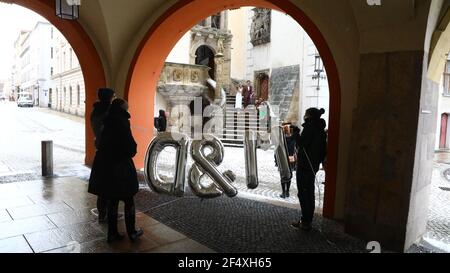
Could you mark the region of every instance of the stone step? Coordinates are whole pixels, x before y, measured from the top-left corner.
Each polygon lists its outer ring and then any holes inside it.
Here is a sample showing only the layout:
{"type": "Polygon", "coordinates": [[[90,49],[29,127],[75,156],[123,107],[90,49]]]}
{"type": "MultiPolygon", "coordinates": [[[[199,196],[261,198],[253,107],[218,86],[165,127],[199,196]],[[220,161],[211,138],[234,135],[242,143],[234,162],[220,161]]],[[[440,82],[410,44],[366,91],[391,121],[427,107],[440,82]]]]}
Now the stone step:
{"type": "Polygon", "coordinates": [[[234,128],[235,127],[226,127],[223,129],[227,131],[225,132],[235,132],[242,133],[248,130],[251,130],[257,132],[267,132],[266,128],[248,127],[237,127],[236,131],[234,128]]]}
{"type": "Polygon", "coordinates": [[[242,148],[244,147],[243,144],[235,144],[227,143],[223,143],[225,147],[236,148],[242,148]]]}
{"type": "MultiPolygon", "coordinates": [[[[225,120],[225,125],[228,126],[247,126],[245,125],[252,126],[258,126],[258,121],[256,120],[248,120],[247,122],[245,121],[229,120],[225,120]]],[[[259,122],[259,126],[267,126],[267,123],[265,122],[259,122]]]]}
{"type": "Polygon", "coordinates": [[[242,147],[244,143],[243,140],[234,140],[224,139],[220,139],[224,144],[225,145],[242,145],[242,147]]]}
{"type": "Polygon", "coordinates": [[[236,115],[233,113],[225,113],[226,115],[226,120],[229,121],[234,121],[234,120],[238,121],[245,120],[255,121],[255,122],[259,120],[264,121],[264,119],[261,119],[255,116],[250,116],[236,115]]]}

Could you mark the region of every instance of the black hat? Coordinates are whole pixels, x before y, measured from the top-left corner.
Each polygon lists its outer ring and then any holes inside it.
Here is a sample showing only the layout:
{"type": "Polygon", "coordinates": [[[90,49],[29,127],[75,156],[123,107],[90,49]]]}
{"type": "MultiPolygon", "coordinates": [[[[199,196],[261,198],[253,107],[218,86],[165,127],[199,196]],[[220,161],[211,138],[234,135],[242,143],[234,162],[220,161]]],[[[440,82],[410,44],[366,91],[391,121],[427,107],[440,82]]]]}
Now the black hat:
{"type": "Polygon", "coordinates": [[[309,108],[306,112],[308,116],[310,116],[311,119],[316,120],[320,119],[323,114],[325,114],[325,109],[323,109],[323,108],[319,110],[318,108],[309,108]]]}
{"type": "Polygon", "coordinates": [[[115,91],[109,88],[102,88],[98,89],[98,97],[100,101],[105,102],[110,102],[112,99],[115,93],[115,91]]]}

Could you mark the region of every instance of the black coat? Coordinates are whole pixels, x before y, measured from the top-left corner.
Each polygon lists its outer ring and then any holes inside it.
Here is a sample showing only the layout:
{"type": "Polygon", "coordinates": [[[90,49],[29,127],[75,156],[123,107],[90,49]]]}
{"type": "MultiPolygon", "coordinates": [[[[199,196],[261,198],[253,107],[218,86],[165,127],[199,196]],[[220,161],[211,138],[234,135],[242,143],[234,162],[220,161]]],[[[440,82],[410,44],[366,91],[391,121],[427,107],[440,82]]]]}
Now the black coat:
{"type": "Polygon", "coordinates": [[[110,105],[109,103],[96,102],[93,107],[93,111],[90,116],[91,126],[93,130],[95,137],[95,143],[96,149],[98,149],[102,130],[103,130],[103,125],[105,117],[107,116],[110,105]]]}
{"type": "Polygon", "coordinates": [[[327,139],[325,130],[326,126],[325,120],[321,119],[319,120],[308,120],[302,125],[304,129],[301,134],[296,133],[295,136],[297,144],[298,149],[297,164],[297,169],[311,170],[311,164],[316,174],[319,169],[320,165],[325,159],[327,151],[327,139]]]}
{"type": "Polygon", "coordinates": [[[132,135],[129,121],[130,115],[124,110],[120,108],[118,109],[111,109],[104,121],[104,126],[99,145],[94,161],[89,182],[88,192],[109,199],[125,199],[133,196],[139,191],[139,185],[135,166],[132,159],[137,154],[137,145],[132,135]]]}

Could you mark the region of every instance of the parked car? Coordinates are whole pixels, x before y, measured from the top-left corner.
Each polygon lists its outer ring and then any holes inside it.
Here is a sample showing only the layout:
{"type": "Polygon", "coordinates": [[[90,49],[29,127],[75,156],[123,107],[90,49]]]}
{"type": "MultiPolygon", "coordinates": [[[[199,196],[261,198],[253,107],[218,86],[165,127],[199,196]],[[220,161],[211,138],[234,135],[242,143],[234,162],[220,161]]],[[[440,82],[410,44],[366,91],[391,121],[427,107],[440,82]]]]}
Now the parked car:
{"type": "Polygon", "coordinates": [[[32,96],[30,95],[21,95],[18,100],[17,103],[18,107],[32,107],[34,106],[34,102],[32,96]]]}

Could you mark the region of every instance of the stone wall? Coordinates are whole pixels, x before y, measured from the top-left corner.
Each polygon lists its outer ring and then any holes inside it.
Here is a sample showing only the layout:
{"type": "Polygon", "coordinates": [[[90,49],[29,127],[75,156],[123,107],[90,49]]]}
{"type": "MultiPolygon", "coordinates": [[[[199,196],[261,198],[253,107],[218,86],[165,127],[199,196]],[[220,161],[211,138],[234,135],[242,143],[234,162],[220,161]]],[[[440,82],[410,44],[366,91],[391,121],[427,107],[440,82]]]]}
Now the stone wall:
{"type": "MultiPolygon", "coordinates": [[[[295,88],[299,88],[299,84],[300,70],[299,65],[290,66],[277,68],[272,69],[272,72],[270,77],[269,94],[269,102],[274,106],[279,106],[281,120],[284,120],[287,116],[293,102],[292,99],[295,92],[295,88]]],[[[296,104],[300,103],[297,100],[295,103],[296,104]]]]}
{"type": "Polygon", "coordinates": [[[352,150],[349,165],[349,181],[347,189],[347,200],[345,224],[346,232],[369,241],[379,241],[384,249],[403,251],[406,233],[406,227],[411,196],[420,104],[422,71],[424,51],[406,51],[401,52],[362,54],[360,64],[360,82],[357,105],[354,115],[354,122],[352,136],[352,150]]]}

